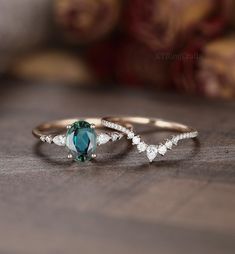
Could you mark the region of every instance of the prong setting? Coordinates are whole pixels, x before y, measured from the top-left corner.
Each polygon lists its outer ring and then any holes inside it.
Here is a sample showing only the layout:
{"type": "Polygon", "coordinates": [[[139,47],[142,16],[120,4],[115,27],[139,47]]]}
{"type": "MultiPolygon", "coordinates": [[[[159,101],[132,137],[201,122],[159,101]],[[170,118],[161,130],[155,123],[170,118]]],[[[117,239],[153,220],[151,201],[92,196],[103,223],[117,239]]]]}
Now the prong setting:
{"type": "Polygon", "coordinates": [[[73,157],[73,155],[72,154],[68,154],[67,158],[70,159],[74,158],[73,157]]]}

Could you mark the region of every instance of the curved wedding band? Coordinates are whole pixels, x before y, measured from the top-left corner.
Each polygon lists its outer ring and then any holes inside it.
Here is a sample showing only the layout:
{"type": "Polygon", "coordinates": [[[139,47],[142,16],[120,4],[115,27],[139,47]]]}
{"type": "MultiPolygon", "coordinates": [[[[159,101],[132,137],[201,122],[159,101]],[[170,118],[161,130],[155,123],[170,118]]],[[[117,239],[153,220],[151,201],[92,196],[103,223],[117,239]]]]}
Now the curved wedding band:
{"type": "MultiPolygon", "coordinates": [[[[115,141],[120,140],[123,136],[122,132],[117,131],[96,133],[96,128],[105,128],[101,122],[101,118],[88,118],[81,120],[76,118],[72,119],[66,119],[43,123],[34,128],[32,132],[34,136],[44,142],[51,144],[55,144],[59,146],[65,146],[69,152],[68,157],[77,161],[86,161],[96,157],[96,148],[97,146],[105,144],[110,141],[115,141]]],[[[129,124],[124,124],[125,128],[132,130],[132,126],[129,124]]]]}
{"type": "Polygon", "coordinates": [[[173,122],[167,121],[160,119],[155,118],[135,117],[103,117],[102,120],[102,124],[106,127],[115,130],[119,131],[127,136],[127,138],[132,140],[132,144],[137,146],[137,148],[140,153],[145,152],[150,162],[151,162],[156,158],[158,154],[162,155],[162,156],[166,154],[167,150],[172,150],[173,145],[177,145],[180,140],[195,138],[198,136],[198,131],[195,129],[180,123],[173,122]],[[173,136],[161,143],[156,145],[151,144],[147,144],[142,140],[140,136],[135,134],[132,130],[125,128],[124,124],[137,124],[154,126],[160,129],[173,131],[180,132],[180,134],[173,135],[173,136]]]}

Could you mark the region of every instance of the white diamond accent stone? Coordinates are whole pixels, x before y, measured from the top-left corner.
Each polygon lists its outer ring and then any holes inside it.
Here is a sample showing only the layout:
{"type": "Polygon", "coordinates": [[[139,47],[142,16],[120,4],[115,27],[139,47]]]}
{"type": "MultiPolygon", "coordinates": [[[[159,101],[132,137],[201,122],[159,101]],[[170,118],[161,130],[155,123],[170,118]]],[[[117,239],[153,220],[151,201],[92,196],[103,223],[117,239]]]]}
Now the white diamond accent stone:
{"type": "Polygon", "coordinates": [[[147,146],[144,142],[140,142],[137,146],[137,148],[140,153],[145,151],[147,147],[147,146]]]}
{"type": "Polygon", "coordinates": [[[122,129],[120,131],[124,133],[127,133],[128,130],[126,128],[122,127],[122,129]]]}
{"type": "Polygon", "coordinates": [[[178,143],[178,138],[177,137],[173,137],[172,139],[172,143],[175,145],[179,144],[178,143]]]}
{"type": "Polygon", "coordinates": [[[122,130],[122,126],[119,125],[118,124],[116,129],[120,131],[122,130]]]}
{"type": "Polygon", "coordinates": [[[44,135],[40,137],[40,139],[42,142],[46,142],[46,135],[45,137],[44,135]]]}
{"type": "Polygon", "coordinates": [[[158,153],[162,155],[164,155],[167,151],[167,147],[166,146],[161,144],[162,145],[159,145],[158,149],[158,153]]]}
{"type": "Polygon", "coordinates": [[[157,155],[158,151],[156,146],[155,145],[151,145],[147,147],[146,152],[148,158],[151,163],[153,160],[154,160],[157,155]]]}
{"type": "Polygon", "coordinates": [[[167,149],[171,150],[173,145],[173,143],[169,140],[167,140],[165,144],[165,145],[167,148],[167,149]]]}
{"type": "Polygon", "coordinates": [[[48,143],[52,143],[52,137],[50,136],[46,136],[45,141],[48,143]]]}
{"type": "Polygon", "coordinates": [[[53,143],[54,143],[59,146],[65,146],[66,141],[66,137],[63,135],[57,135],[59,136],[55,136],[53,139],[53,143]]]}
{"type": "Polygon", "coordinates": [[[109,135],[105,133],[102,133],[98,135],[97,138],[97,144],[100,145],[105,144],[111,139],[110,135],[109,135]]]}
{"type": "Polygon", "coordinates": [[[127,135],[128,140],[129,139],[133,139],[135,135],[131,130],[127,135]]]}
{"type": "Polygon", "coordinates": [[[135,145],[136,145],[140,143],[140,137],[138,136],[134,136],[132,140],[132,144],[135,145]]]}
{"type": "Polygon", "coordinates": [[[120,139],[120,137],[118,133],[112,133],[111,135],[112,141],[118,141],[116,140],[120,139]]]}
{"type": "MultiPolygon", "coordinates": [[[[132,139],[132,143],[133,145],[137,145],[137,148],[140,153],[146,151],[147,156],[150,162],[154,160],[158,153],[162,155],[164,155],[167,151],[167,149],[171,150],[173,147],[173,145],[177,145],[180,140],[197,137],[198,133],[199,132],[195,131],[187,132],[172,136],[171,138],[166,140],[163,144],[158,145],[147,145],[145,142],[141,141],[141,140],[140,136],[136,135],[131,129],[126,128],[118,124],[103,120],[102,119],[102,124],[112,129],[115,129],[127,135],[127,139],[132,139]]],[[[123,137],[123,135],[119,138],[123,137]]]]}

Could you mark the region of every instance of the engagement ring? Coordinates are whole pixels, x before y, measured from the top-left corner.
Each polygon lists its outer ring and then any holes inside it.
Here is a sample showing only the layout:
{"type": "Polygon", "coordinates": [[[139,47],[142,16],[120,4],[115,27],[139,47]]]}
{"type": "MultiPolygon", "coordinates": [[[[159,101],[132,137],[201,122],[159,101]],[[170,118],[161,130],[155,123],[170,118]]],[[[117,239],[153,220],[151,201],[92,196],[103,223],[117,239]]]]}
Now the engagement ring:
{"type": "MultiPolygon", "coordinates": [[[[97,133],[95,128],[104,128],[101,124],[101,118],[90,118],[84,120],[74,119],[60,120],[51,122],[47,122],[40,125],[34,128],[32,132],[34,136],[38,138],[43,142],[60,146],[66,147],[68,151],[68,159],[74,159],[75,161],[84,162],[96,157],[96,150],[97,146],[103,145],[110,141],[114,142],[121,139],[124,134],[118,131],[112,132],[105,132],[97,133]]],[[[124,124],[125,129],[132,129],[131,124],[124,124]]]]}

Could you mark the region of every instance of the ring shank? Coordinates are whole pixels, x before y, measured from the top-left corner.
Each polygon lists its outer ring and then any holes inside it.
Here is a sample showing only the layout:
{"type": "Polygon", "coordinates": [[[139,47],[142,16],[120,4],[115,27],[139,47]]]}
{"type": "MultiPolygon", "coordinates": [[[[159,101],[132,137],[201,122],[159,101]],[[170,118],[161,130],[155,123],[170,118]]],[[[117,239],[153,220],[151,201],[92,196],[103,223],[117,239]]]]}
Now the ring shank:
{"type": "MultiPolygon", "coordinates": [[[[66,132],[66,128],[68,125],[72,125],[75,122],[81,120],[81,119],[82,118],[74,118],[72,119],[67,119],[59,120],[48,122],[43,123],[35,127],[32,131],[33,135],[38,138],[39,138],[44,135],[56,135],[61,134],[66,132]]],[[[83,120],[95,125],[97,129],[98,128],[104,128],[104,127],[101,122],[101,118],[84,118],[86,119],[82,119],[83,120]]],[[[125,124],[125,127],[132,129],[132,125],[130,124],[125,124]]]]}
{"type": "Polygon", "coordinates": [[[161,119],[155,118],[135,117],[104,117],[103,120],[111,122],[120,123],[124,124],[125,123],[134,124],[147,125],[154,126],[158,128],[168,130],[180,132],[196,132],[196,129],[193,128],[186,125],[175,122],[167,121],[161,119]]]}

